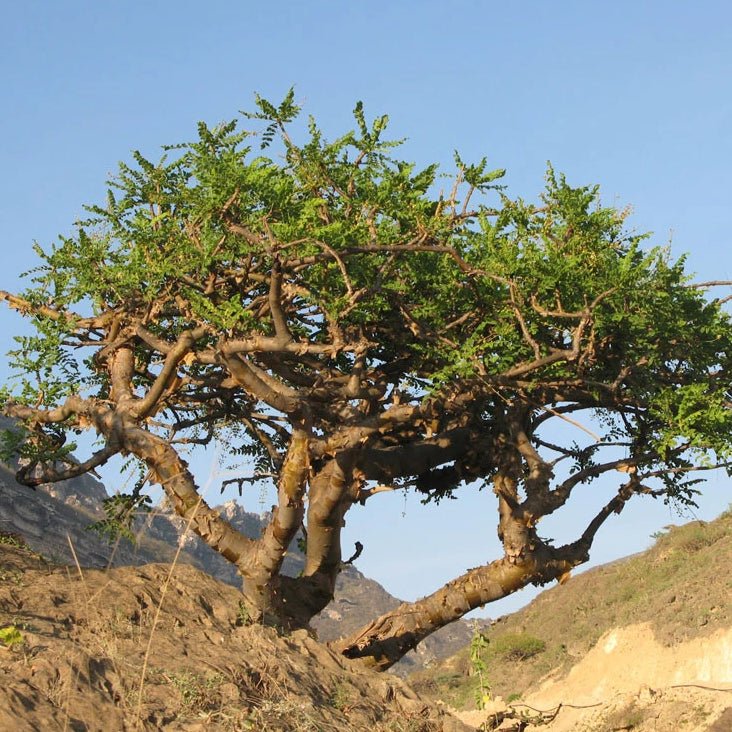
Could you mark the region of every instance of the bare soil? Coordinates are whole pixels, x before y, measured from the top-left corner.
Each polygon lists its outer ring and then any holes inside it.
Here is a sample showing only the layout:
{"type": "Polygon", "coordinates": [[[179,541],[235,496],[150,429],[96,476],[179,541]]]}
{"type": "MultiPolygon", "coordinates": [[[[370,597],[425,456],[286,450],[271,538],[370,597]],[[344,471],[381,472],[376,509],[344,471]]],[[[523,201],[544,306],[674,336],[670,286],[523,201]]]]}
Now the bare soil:
{"type": "Polygon", "coordinates": [[[10,535],[0,537],[0,729],[20,732],[62,730],[267,730],[287,732],[345,730],[373,730],[377,732],[454,732],[469,729],[448,714],[443,706],[425,700],[395,676],[369,672],[333,653],[303,630],[285,637],[275,628],[249,625],[239,606],[240,592],[189,566],[156,564],[103,570],[53,566],[10,535]]]}
{"type": "MultiPolygon", "coordinates": [[[[138,520],[136,527],[136,542],[132,544],[125,540],[109,544],[96,533],[88,530],[89,524],[104,518],[103,501],[108,495],[103,485],[87,475],[54,484],[43,484],[34,491],[18,484],[9,468],[0,463],[0,532],[17,534],[35,550],[61,564],[74,564],[76,559],[85,567],[140,565],[152,562],[171,561],[180,541],[183,548],[178,561],[189,564],[237,588],[241,588],[241,579],[233,565],[186,529],[185,522],[163,503],[138,520]]],[[[345,565],[337,580],[334,601],[311,622],[321,640],[330,641],[350,634],[382,614],[397,607],[401,602],[375,581],[364,576],[353,565],[345,565]]],[[[450,656],[470,641],[471,629],[467,622],[459,621],[435,632],[389,671],[402,677],[436,660],[450,656]]],[[[246,511],[233,500],[217,508],[226,520],[249,537],[258,538],[265,524],[261,516],[246,511]]],[[[304,567],[304,558],[294,541],[284,561],[283,572],[295,577],[304,567]]],[[[0,417],[0,428],[10,425],[0,417]]]]}

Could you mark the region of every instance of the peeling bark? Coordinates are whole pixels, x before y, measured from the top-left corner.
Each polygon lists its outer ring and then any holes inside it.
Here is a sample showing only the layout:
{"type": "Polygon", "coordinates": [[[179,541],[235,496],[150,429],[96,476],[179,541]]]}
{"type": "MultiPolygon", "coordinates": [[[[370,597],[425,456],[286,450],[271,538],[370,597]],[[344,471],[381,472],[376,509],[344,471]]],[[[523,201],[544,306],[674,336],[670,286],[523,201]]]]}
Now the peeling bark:
{"type": "Polygon", "coordinates": [[[188,468],[187,464],[167,441],[126,421],[123,417],[106,410],[106,413],[98,414],[95,422],[102,433],[114,444],[119,444],[122,450],[136,456],[150,468],[153,480],[161,485],[177,514],[190,523],[191,529],[209,546],[234,564],[240,562],[252,549],[253,541],[243,535],[230,524],[200,496],[194,479],[188,468]]]}
{"type": "Polygon", "coordinates": [[[379,671],[387,670],[426,637],[440,628],[460,618],[468,612],[483,605],[505,597],[530,584],[539,581],[546,582],[567,572],[575,565],[565,559],[538,561],[533,557],[518,564],[505,557],[489,564],[469,571],[423,599],[410,603],[404,603],[394,610],[383,615],[351,636],[333,643],[334,648],[347,657],[362,659],[365,664],[379,671]]]}
{"type": "Polygon", "coordinates": [[[358,487],[353,477],[354,456],[350,451],[327,461],[311,481],[307,519],[308,530],[306,560],[303,576],[309,584],[309,611],[314,615],[326,607],[333,597],[336,580],[342,565],[341,545],[340,536],[345,514],[357,498],[358,487]]]}

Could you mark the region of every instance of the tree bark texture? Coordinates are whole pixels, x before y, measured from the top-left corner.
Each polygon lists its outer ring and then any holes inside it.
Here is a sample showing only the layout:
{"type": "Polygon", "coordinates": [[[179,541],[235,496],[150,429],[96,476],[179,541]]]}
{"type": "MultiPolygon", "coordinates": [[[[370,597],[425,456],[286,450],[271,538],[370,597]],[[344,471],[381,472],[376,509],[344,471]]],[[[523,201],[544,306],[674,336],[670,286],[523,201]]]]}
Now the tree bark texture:
{"type": "Polygon", "coordinates": [[[379,671],[388,669],[427,636],[444,626],[464,616],[467,612],[507,596],[534,582],[550,580],[568,571],[572,564],[566,560],[538,562],[532,557],[520,563],[514,563],[504,557],[485,566],[470,570],[430,595],[416,602],[404,603],[394,610],[383,615],[351,636],[333,643],[333,647],[347,657],[363,659],[365,664],[379,671]]]}

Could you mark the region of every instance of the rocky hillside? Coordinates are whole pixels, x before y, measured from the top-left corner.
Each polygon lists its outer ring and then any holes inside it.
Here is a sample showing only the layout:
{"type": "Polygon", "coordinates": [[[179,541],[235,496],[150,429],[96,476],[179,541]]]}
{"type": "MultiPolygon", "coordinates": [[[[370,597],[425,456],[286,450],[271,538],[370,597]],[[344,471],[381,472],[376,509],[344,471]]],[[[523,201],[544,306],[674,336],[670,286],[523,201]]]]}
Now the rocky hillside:
{"type": "MultiPolygon", "coordinates": [[[[18,484],[9,468],[0,463],[0,533],[18,535],[34,550],[55,562],[100,568],[110,566],[140,565],[150,562],[171,561],[185,524],[162,504],[138,522],[136,545],[124,540],[111,546],[86,527],[103,517],[102,502],[108,496],[104,486],[90,476],[42,486],[34,491],[18,484]]],[[[360,626],[399,605],[400,601],[375,581],[367,578],[352,565],[345,565],[337,584],[334,601],[312,623],[322,641],[332,640],[356,630],[360,626]]],[[[434,634],[392,669],[394,673],[402,676],[456,652],[470,640],[471,632],[468,623],[458,622],[434,634]]],[[[241,583],[233,566],[192,534],[182,537],[183,549],[180,561],[191,564],[219,579],[236,587],[241,583]]],[[[264,524],[263,517],[245,511],[237,502],[231,501],[219,507],[225,517],[247,536],[258,537],[264,524]]],[[[284,572],[295,576],[304,566],[303,558],[294,543],[284,563],[284,572]]],[[[9,423],[0,419],[0,429],[9,423]]]]}
{"type": "Polygon", "coordinates": [[[0,537],[0,729],[21,732],[83,731],[87,732],[172,730],[192,732],[204,730],[274,732],[356,731],[391,732],[460,732],[468,729],[438,705],[424,700],[394,675],[369,672],[328,650],[302,630],[282,638],[272,627],[248,626],[238,609],[238,591],[189,565],[153,564],[104,570],[86,570],[55,566],[23,546],[20,541],[7,535],[0,537]]]}
{"type": "MultiPolygon", "coordinates": [[[[481,676],[468,648],[412,678],[416,688],[459,709],[475,709],[477,699],[483,697],[499,719],[508,711],[532,713],[526,705],[553,713],[561,703],[562,707],[552,724],[540,726],[550,732],[630,730],[694,730],[732,731],[732,511],[711,522],[669,526],[649,551],[583,573],[545,592],[524,609],[499,620],[486,633],[480,658],[485,668],[481,676]]],[[[502,729],[511,729],[517,722],[506,718],[502,729]]],[[[475,721],[486,716],[475,714],[466,718],[475,721]]]]}

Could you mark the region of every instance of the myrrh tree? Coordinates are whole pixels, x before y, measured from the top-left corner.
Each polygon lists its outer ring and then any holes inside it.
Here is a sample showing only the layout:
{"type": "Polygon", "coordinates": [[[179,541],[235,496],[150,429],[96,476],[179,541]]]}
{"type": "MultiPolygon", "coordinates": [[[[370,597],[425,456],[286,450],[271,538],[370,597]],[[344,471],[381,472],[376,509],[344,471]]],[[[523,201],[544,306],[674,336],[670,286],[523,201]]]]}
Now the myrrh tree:
{"type": "MultiPolygon", "coordinates": [[[[21,339],[11,358],[21,377],[13,393],[3,391],[3,410],[25,427],[10,445],[25,459],[17,477],[27,485],[64,479],[93,469],[119,454],[137,461],[202,540],[237,566],[252,617],[301,628],[330,602],[342,561],[340,535],[347,510],[378,510],[378,493],[399,487],[434,501],[489,487],[497,499],[497,524],[504,555],[465,573],[421,600],[404,604],[334,645],[344,654],[385,670],[432,632],[478,607],[530,585],[558,580],[587,559],[598,528],[638,493],[689,503],[695,492],[691,471],[727,463],[732,445],[730,382],[732,331],[720,301],[708,299],[664,249],[642,247],[643,236],[625,231],[624,212],[600,205],[597,188],[572,188],[550,169],[539,204],[510,199],[497,183],[504,172],[456,160],[456,172],[440,193],[436,165],[421,170],[393,156],[397,143],[384,140],[386,116],[367,124],[360,103],[355,110],[356,129],[328,142],[312,120],[302,145],[289,132],[299,111],[291,92],[278,107],[258,97],[256,113],[245,115],[260,132],[240,131],[236,121],[213,128],[200,124],[197,142],[165,148],[168,157],[155,164],[139,154],[113,178],[106,205],[89,207],[91,218],[41,257],[27,292],[0,296],[34,323],[38,335],[21,339]],[[243,537],[204,501],[183,457],[190,445],[213,442],[250,457],[257,472],[239,481],[269,478],[276,483],[278,502],[260,539],[243,537]],[[617,491],[570,543],[558,546],[538,533],[539,524],[605,472],[617,476],[617,491]],[[284,553],[302,526],[306,531],[306,562],[301,577],[280,574],[284,553]],[[96,432],[100,449],[80,462],[72,460],[66,433],[96,432]],[[552,426],[569,421],[586,439],[566,445],[552,426]]],[[[143,501],[142,480],[131,495],[116,500],[116,514],[143,501]]],[[[486,522],[495,504],[486,496],[486,522]]]]}

